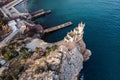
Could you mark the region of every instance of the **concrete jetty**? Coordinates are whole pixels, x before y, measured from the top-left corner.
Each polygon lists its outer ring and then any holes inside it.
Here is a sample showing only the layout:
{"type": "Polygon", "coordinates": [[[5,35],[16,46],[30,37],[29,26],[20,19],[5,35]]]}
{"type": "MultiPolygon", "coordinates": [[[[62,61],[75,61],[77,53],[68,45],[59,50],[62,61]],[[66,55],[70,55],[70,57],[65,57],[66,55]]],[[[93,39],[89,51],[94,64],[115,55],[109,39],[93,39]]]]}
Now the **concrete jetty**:
{"type": "Polygon", "coordinates": [[[47,33],[58,30],[59,29],[70,26],[73,24],[70,20],[70,22],[67,22],[63,24],[50,28],[44,30],[44,33],[47,33]]]}
{"type": "Polygon", "coordinates": [[[31,18],[35,18],[40,16],[44,16],[43,15],[51,13],[51,10],[46,11],[42,9],[43,10],[39,10],[35,12],[31,13],[31,18]]]}
{"type": "Polygon", "coordinates": [[[44,9],[40,9],[40,10],[33,12],[29,13],[32,15],[36,15],[34,14],[40,13],[44,11],[44,9]]]}

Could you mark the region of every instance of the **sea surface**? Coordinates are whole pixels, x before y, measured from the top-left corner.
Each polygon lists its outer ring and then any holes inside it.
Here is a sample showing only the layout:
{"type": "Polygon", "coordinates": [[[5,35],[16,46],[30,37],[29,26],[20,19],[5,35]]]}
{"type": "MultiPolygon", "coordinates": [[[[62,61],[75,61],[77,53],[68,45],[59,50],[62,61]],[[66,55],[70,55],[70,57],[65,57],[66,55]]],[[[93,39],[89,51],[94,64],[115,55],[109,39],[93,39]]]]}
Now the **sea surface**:
{"type": "Polygon", "coordinates": [[[74,25],[57,31],[47,34],[44,36],[44,40],[48,42],[55,42],[63,39],[67,32],[71,30],[77,26],[79,22],[83,21],[86,25],[84,35],[84,40],[86,44],[87,48],[88,48],[92,51],[92,55],[89,61],[88,61],[84,64],[84,68],[83,72],[84,76],[84,80],[120,80],[120,0],[29,0],[28,7],[30,12],[35,11],[41,9],[50,10],[48,9],[52,10],[52,14],[36,19],[36,22],[40,22],[38,23],[44,24],[44,28],[52,27],[66,22],[68,21],[72,21],[74,24],[74,25]]]}

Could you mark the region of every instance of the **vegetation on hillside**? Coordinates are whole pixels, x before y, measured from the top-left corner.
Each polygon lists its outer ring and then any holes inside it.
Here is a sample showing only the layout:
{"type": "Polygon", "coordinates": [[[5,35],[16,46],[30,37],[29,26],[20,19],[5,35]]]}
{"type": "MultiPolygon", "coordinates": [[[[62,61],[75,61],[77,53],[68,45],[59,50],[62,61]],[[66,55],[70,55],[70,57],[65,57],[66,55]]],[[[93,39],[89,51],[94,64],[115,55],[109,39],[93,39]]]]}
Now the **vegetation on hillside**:
{"type": "Polygon", "coordinates": [[[55,51],[56,48],[57,50],[57,45],[54,45],[50,47],[47,47],[46,52],[45,51],[44,56],[48,56],[49,55],[51,51],[55,51]]]}
{"type": "Polygon", "coordinates": [[[23,71],[24,73],[24,69],[25,71],[27,67],[28,67],[25,63],[28,58],[30,58],[33,52],[31,52],[27,49],[29,48],[25,48],[24,45],[25,44],[24,39],[19,38],[15,38],[15,39],[9,42],[8,45],[0,49],[0,53],[4,56],[3,58],[7,63],[8,65],[9,63],[8,69],[4,70],[2,74],[1,76],[0,74],[0,80],[18,80],[19,75],[18,77],[18,75],[22,73],[23,71]]]}
{"type": "Polygon", "coordinates": [[[11,32],[10,26],[9,28],[7,24],[9,20],[10,19],[6,18],[0,14],[0,40],[1,40],[5,37],[9,35],[11,32]]]}

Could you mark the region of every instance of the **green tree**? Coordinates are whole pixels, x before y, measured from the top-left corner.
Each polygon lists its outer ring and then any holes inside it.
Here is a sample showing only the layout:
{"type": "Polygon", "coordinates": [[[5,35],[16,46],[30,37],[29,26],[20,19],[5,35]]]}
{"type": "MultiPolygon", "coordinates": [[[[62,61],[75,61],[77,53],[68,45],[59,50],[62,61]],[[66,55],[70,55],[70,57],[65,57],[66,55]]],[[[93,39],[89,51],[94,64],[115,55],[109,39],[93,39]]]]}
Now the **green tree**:
{"type": "Polygon", "coordinates": [[[25,59],[31,56],[31,53],[29,53],[28,49],[24,47],[22,47],[20,51],[22,54],[21,58],[22,57],[24,59],[25,59]]]}
{"type": "Polygon", "coordinates": [[[9,60],[10,60],[18,55],[18,52],[16,50],[12,49],[10,49],[10,50],[3,54],[4,58],[4,60],[8,61],[9,60]]]}

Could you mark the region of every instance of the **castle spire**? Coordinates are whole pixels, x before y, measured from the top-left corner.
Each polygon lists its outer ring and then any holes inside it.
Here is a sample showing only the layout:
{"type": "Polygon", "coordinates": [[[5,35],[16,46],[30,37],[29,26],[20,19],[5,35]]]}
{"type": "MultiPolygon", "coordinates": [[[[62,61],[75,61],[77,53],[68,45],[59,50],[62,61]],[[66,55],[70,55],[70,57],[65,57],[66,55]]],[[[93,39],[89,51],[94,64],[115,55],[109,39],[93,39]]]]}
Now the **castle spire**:
{"type": "Polygon", "coordinates": [[[82,23],[82,22],[78,24],[78,27],[85,27],[85,23],[82,23]]]}

